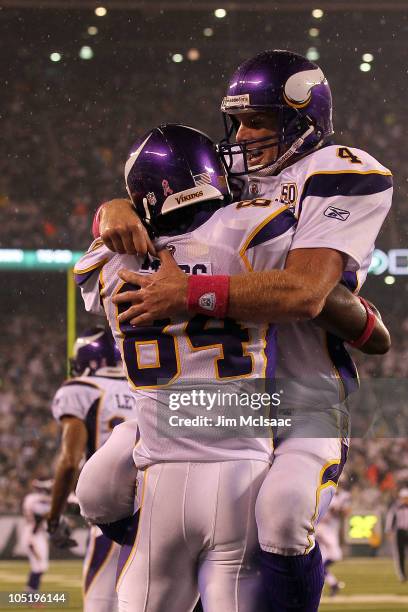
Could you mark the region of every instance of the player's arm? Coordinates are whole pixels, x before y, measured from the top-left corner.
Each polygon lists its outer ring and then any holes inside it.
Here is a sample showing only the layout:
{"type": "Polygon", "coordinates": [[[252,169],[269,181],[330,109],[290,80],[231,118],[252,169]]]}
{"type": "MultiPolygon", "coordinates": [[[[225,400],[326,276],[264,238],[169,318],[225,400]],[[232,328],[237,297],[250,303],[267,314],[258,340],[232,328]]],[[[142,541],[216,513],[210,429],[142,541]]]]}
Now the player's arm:
{"type": "MultiPolygon", "coordinates": [[[[285,269],[257,272],[229,277],[229,291],[227,312],[223,314],[237,319],[264,322],[284,322],[315,318],[321,312],[327,296],[339,281],[344,267],[342,253],[329,249],[300,249],[289,253],[285,269]]],[[[120,321],[130,320],[132,324],[148,324],[157,319],[188,313],[188,300],[189,284],[192,280],[179,269],[175,261],[167,251],[163,251],[159,253],[161,266],[158,272],[147,277],[125,270],[119,272],[119,276],[128,282],[140,286],[142,290],[125,292],[112,298],[115,303],[131,302],[132,306],[118,317],[120,321]]]]}
{"type": "Polygon", "coordinates": [[[155,249],[144,226],[140,220],[130,200],[122,199],[114,199],[101,205],[95,215],[92,228],[94,238],[101,237],[105,245],[111,250],[119,253],[138,254],[144,255],[148,252],[154,255],[156,254],[155,249]]]}
{"type": "Polygon", "coordinates": [[[79,464],[85,452],[88,436],[86,426],[82,420],[73,416],[64,416],[61,418],[62,428],[62,436],[60,450],[57,460],[54,484],[52,492],[51,506],[48,518],[48,524],[52,532],[52,527],[56,527],[62,514],[68,497],[76,485],[79,471],[79,464]]]}
{"type": "MultiPolygon", "coordinates": [[[[326,300],[324,308],[320,314],[315,320],[316,323],[327,331],[346,341],[355,341],[360,338],[363,333],[367,323],[367,312],[359,298],[350,291],[344,285],[339,284],[331,291],[326,300]]],[[[369,354],[384,354],[390,349],[391,343],[390,335],[387,328],[382,321],[380,313],[372,303],[368,303],[375,314],[375,324],[372,333],[367,341],[359,347],[362,352],[369,354]]]]}

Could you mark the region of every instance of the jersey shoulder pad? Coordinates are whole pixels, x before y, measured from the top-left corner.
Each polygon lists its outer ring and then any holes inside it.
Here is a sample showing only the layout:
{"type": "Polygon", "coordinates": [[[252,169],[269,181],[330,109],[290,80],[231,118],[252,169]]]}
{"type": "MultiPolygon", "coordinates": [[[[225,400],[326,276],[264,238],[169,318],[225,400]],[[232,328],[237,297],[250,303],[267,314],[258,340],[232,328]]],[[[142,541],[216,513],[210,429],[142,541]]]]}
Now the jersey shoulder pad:
{"type": "Polygon", "coordinates": [[[53,399],[51,409],[53,415],[56,420],[60,420],[64,416],[73,416],[78,418],[84,420],[90,407],[103,393],[104,389],[93,383],[85,377],[80,377],[67,380],[57,391],[53,399]]]}
{"type": "Polygon", "coordinates": [[[81,387],[85,388],[87,387],[92,389],[101,390],[101,389],[96,380],[94,380],[95,376],[87,376],[79,376],[67,379],[61,386],[60,389],[64,389],[68,387],[75,387],[79,388],[81,387]]]}
{"type": "Polygon", "coordinates": [[[109,250],[104,244],[101,239],[97,238],[91,245],[88,250],[80,259],[76,264],[74,268],[74,275],[76,283],[80,286],[84,284],[92,275],[97,270],[99,270],[116,254],[109,250]]]}
{"type": "Polygon", "coordinates": [[[392,173],[366,152],[359,149],[341,146],[331,145],[315,152],[305,158],[302,165],[299,169],[298,182],[300,190],[300,199],[298,205],[299,211],[302,207],[302,202],[306,197],[331,198],[338,198],[344,196],[366,196],[381,193],[393,187],[392,173]]]}
{"type": "Polygon", "coordinates": [[[357,173],[361,174],[369,172],[381,173],[390,176],[392,172],[367,152],[358,148],[342,145],[329,145],[318,150],[304,158],[302,166],[307,176],[309,176],[313,173],[336,172],[357,173]]]}

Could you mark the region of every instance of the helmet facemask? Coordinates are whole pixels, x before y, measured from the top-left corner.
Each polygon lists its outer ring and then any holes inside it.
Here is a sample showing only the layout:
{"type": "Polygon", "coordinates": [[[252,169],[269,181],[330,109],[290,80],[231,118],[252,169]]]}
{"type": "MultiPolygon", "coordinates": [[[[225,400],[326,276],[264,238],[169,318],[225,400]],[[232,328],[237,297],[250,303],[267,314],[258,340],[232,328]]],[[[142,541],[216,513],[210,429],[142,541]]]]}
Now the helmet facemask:
{"type": "Polygon", "coordinates": [[[235,138],[239,127],[239,122],[234,114],[223,112],[223,117],[226,137],[218,144],[218,151],[229,176],[236,177],[251,174],[272,175],[297,154],[304,142],[315,130],[311,119],[302,115],[295,109],[288,109],[282,106],[258,109],[251,107],[250,111],[262,110],[264,112],[274,112],[277,116],[277,136],[268,136],[237,142],[235,138]],[[275,147],[276,151],[275,157],[262,164],[250,166],[250,159],[254,152],[261,152],[275,147]],[[242,162],[237,170],[232,169],[238,160],[242,162]]]}

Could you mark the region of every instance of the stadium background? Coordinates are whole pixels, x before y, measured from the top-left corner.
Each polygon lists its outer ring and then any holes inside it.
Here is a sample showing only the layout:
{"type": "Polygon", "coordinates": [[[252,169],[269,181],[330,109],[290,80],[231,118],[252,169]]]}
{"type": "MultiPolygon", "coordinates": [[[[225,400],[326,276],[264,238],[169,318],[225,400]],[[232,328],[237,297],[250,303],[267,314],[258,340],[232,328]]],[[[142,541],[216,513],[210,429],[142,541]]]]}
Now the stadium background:
{"type": "MultiPolygon", "coordinates": [[[[85,250],[90,241],[89,228],[95,207],[102,201],[124,194],[122,167],[131,143],[155,124],[164,121],[182,122],[199,127],[218,140],[223,130],[219,107],[230,72],[240,61],[264,48],[290,48],[318,61],[328,77],[334,96],[336,139],[340,143],[366,149],[392,170],[395,178],[394,205],[376,246],[385,254],[394,249],[389,262],[379,260],[363,291],[379,306],[392,333],[393,347],[385,357],[363,357],[359,373],[364,377],[406,378],[408,370],[408,315],[406,307],[408,284],[408,215],[406,211],[408,175],[405,153],[406,141],[407,47],[408,15],[405,1],[309,2],[229,2],[195,1],[105,2],[99,16],[94,11],[100,4],[89,1],[3,1],[0,12],[3,152],[0,158],[0,249],[56,249],[85,250]]],[[[13,526],[32,477],[49,477],[58,442],[58,430],[49,413],[50,399],[66,373],[66,276],[59,272],[1,270],[1,299],[2,321],[0,368],[0,512],[13,526]]],[[[354,439],[344,481],[351,489],[355,513],[376,513],[381,520],[401,485],[408,484],[408,439],[386,437],[354,439]]],[[[388,556],[389,547],[380,529],[359,552],[388,556]]],[[[12,554],[13,529],[6,529],[0,537],[0,555],[12,554]]],[[[90,322],[78,307],[78,329],[90,322]]],[[[0,265],[8,258],[0,250],[0,265]]]]}

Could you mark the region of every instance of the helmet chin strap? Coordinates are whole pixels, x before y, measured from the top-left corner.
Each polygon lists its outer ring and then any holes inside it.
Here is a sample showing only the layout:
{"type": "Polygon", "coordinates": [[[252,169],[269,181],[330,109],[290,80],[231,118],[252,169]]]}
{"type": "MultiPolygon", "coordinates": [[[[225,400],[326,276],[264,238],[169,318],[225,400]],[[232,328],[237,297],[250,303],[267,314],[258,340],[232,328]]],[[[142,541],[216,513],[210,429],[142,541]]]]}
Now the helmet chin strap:
{"type": "Polygon", "coordinates": [[[315,130],[314,126],[312,124],[291,146],[280,158],[271,165],[263,168],[253,174],[260,176],[268,176],[272,175],[295,154],[305,141],[315,130]]]}

